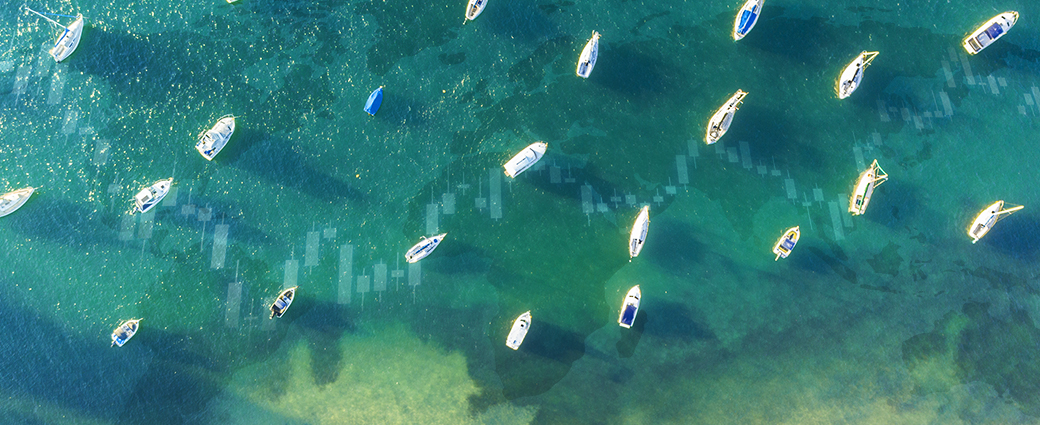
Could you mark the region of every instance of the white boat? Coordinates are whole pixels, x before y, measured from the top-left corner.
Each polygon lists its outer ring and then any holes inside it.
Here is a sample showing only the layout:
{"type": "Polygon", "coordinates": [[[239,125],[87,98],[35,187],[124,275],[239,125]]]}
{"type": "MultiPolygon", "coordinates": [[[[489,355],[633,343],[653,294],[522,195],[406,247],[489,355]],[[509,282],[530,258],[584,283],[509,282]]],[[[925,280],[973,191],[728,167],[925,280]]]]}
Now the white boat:
{"type": "Polygon", "coordinates": [[[288,288],[282,291],[278,296],[270,308],[271,312],[270,319],[277,317],[280,318],[286,311],[293,302],[296,290],[299,286],[293,286],[295,287],[288,288]]]}
{"type": "Polygon", "coordinates": [[[880,167],[876,158],[867,170],[863,171],[859,177],[852,197],[850,198],[849,211],[852,215],[860,215],[864,213],[868,205],[874,189],[888,179],[888,175],[880,167]]]}
{"type": "Polygon", "coordinates": [[[585,46],[578,60],[576,71],[577,76],[584,78],[588,78],[594,67],[597,60],[600,34],[594,30],[591,37],[585,46]]]}
{"type": "Polygon", "coordinates": [[[1005,216],[1022,209],[1024,206],[1018,206],[1007,209],[1003,209],[1004,205],[1004,200],[999,200],[981,211],[968,229],[967,233],[972,239],[973,244],[988,233],[996,222],[1005,216]]]}
{"type": "Polygon", "coordinates": [[[137,211],[143,213],[148,211],[156,205],[167,195],[172,184],[173,178],[161,180],[143,189],[135,195],[134,200],[137,211]]]}
{"type": "Polygon", "coordinates": [[[747,93],[738,89],[736,93],[712,116],[709,122],[706,133],[706,143],[710,145],[716,143],[728,130],[732,122],[733,117],[738,109],[740,104],[747,93]]]}
{"type": "Polygon", "coordinates": [[[764,0],[747,0],[735,18],[733,34],[734,40],[740,40],[746,36],[753,28],[759,19],[764,0]]]}
{"type": "Polygon", "coordinates": [[[799,240],[800,234],[800,230],[799,226],[788,228],[774,246],[773,251],[776,255],[775,261],[782,257],[787,258],[799,240]]]}
{"type": "MultiPolygon", "coordinates": [[[[55,44],[49,51],[56,61],[60,62],[68,57],[75,51],[79,44],[84,26],[84,21],[82,15],[75,16],[76,20],[68,26],[63,25],[41,13],[25,7],[26,10],[42,17],[52,23],[63,28],[55,44]]],[[[61,17],[66,15],[57,15],[61,17]]]]}
{"type": "Polygon", "coordinates": [[[139,323],[141,319],[133,319],[124,322],[114,329],[111,336],[112,342],[112,346],[117,346],[121,347],[135,335],[139,327],[139,323]]]}
{"type": "Polygon", "coordinates": [[[840,75],[836,85],[836,89],[839,99],[844,99],[851,95],[856,90],[860,84],[862,79],[864,70],[880,52],[871,52],[863,51],[848,65],[844,69],[840,75]]]}
{"type": "Polygon", "coordinates": [[[466,21],[474,20],[481,14],[484,9],[486,5],[487,0],[469,0],[467,5],[465,17],[466,17],[466,21]]]}
{"type": "Polygon", "coordinates": [[[642,208],[635,221],[630,234],[630,259],[638,256],[645,242],[649,224],[649,216],[648,214],[649,208],[648,204],[642,208]]]}
{"type": "Polygon", "coordinates": [[[505,174],[510,177],[514,178],[532,166],[540,160],[544,154],[547,148],[547,144],[543,142],[538,142],[528,146],[514,156],[507,162],[503,166],[505,170],[505,174]]]}
{"type": "Polygon", "coordinates": [[[0,217],[2,217],[10,214],[25,204],[25,203],[34,192],[35,188],[31,187],[25,188],[9,192],[0,197],[0,217]]]}
{"type": "Polygon", "coordinates": [[[199,139],[195,147],[201,155],[208,160],[212,160],[225,146],[235,131],[235,117],[229,114],[221,117],[211,129],[201,133],[198,137],[199,139]]]}
{"type": "Polygon", "coordinates": [[[630,328],[633,324],[637,314],[640,302],[641,294],[638,284],[629,290],[622,304],[618,321],[621,327],[630,328]]]}
{"type": "Polygon", "coordinates": [[[527,311],[518,317],[514,322],[506,340],[506,346],[514,350],[518,349],[522,343],[529,329],[531,321],[530,311],[527,311]]]}
{"type": "Polygon", "coordinates": [[[420,241],[406,252],[405,256],[408,263],[414,263],[426,257],[435,250],[438,245],[443,241],[446,236],[446,232],[429,238],[424,236],[420,241]]]}
{"type": "Polygon", "coordinates": [[[973,55],[978,53],[1003,36],[1012,28],[1017,21],[1018,17],[1018,13],[1014,11],[1007,11],[992,18],[978,28],[964,40],[963,46],[968,53],[973,55]]]}

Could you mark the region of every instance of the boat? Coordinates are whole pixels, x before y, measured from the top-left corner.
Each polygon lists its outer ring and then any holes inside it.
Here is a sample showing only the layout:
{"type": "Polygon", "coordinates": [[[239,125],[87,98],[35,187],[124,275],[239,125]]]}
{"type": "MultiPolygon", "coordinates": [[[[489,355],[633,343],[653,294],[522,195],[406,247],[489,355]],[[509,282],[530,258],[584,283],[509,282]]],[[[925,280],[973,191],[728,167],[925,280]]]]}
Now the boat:
{"type": "Polygon", "coordinates": [[[738,41],[745,37],[755,25],[760,16],[761,9],[765,0],[747,0],[736,16],[733,33],[734,40],[738,41]]]}
{"type": "Polygon", "coordinates": [[[295,287],[288,288],[282,291],[270,307],[271,313],[270,320],[276,317],[280,318],[286,311],[293,302],[296,290],[299,286],[293,286],[295,287]]]}
{"type": "Polygon", "coordinates": [[[1007,209],[1003,209],[1004,205],[1004,200],[998,200],[980,212],[968,229],[967,233],[972,239],[973,244],[988,233],[996,222],[1005,216],[1024,208],[1024,206],[1018,206],[1007,209]]]}
{"type": "Polygon", "coordinates": [[[373,91],[366,102],[364,109],[370,116],[374,116],[377,111],[380,108],[383,96],[383,86],[381,86],[373,91]]]}
{"type": "Polygon", "coordinates": [[[595,66],[597,60],[600,34],[594,30],[591,37],[585,46],[578,60],[576,71],[577,76],[587,79],[595,66]]]}
{"type": "Polygon", "coordinates": [[[622,304],[618,321],[621,327],[630,328],[634,322],[639,308],[641,293],[638,284],[629,290],[622,304]]]}
{"type": "Polygon", "coordinates": [[[514,178],[538,162],[544,154],[547,148],[547,144],[543,142],[537,142],[528,146],[514,156],[503,165],[507,176],[514,178]]]}
{"type": "Polygon", "coordinates": [[[868,205],[874,189],[888,179],[888,175],[880,167],[876,158],[867,170],[863,171],[859,177],[849,204],[849,212],[853,215],[860,215],[864,213],[868,205]]]}
{"type": "Polygon", "coordinates": [[[172,184],[173,178],[162,180],[156,182],[150,186],[143,189],[135,195],[134,200],[137,211],[143,213],[147,212],[160,202],[168,193],[172,184]]]}
{"type": "Polygon", "coordinates": [[[518,349],[522,343],[529,329],[531,321],[530,311],[527,311],[519,316],[514,322],[506,340],[506,346],[514,350],[518,349]]]}
{"type": "Polygon", "coordinates": [[[716,143],[728,130],[732,122],[733,117],[743,99],[748,93],[738,89],[736,93],[712,116],[709,122],[706,133],[706,143],[709,145],[716,143]]]}
{"type": "Polygon", "coordinates": [[[481,14],[484,9],[486,5],[487,0],[469,0],[467,5],[465,17],[466,17],[466,21],[474,20],[481,14]]]}
{"type": "Polygon", "coordinates": [[[800,234],[800,230],[799,225],[786,230],[783,235],[776,243],[773,249],[773,251],[776,255],[775,261],[782,257],[787,258],[799,240],[800,234]]]}
{"type": "Polygon", "coordinates": [[[26,10],[42,17],[52,23],[63,28],[54,46],[48,51],[58,63],[70,56],[75,51],[79,44],[84,26],[84,20],[82,15],[73,16],[67,15],[56,15],[54,16],[71,17],[77,18],[69,26],[65,26],[50,18],[44,14],[25,7],[26,10]]]}
{"type": "Polygon", "coordinates": [[[429,238],[424,236],[420,241],[406,252],[405,256],[408,263],[414,263],[426,257],[436,249],[439,244],[443,241],[446,236],[446,232],[429,238]]]}
{"type": "Polygon", "coordinates": [[[30,187],[25,188],[9,192],[0,197],[0,217],[2,217],[10,214],[25,204],[25,203],[34,192],[36,188],[30,187]]]}
{"type": "Polygon", "coordinates": [[[649,210],[649,206],[647,205],[642,208],[635,221],[630,234],[630,259],[638,256],[645,242],[649,224],[649,218],[648,214],[649,210]]]}
{"type": "Polygon", "coordinates": [[[143,319],[133,319],[124,322],[114,329],[111,336],[112,342],[112,346],[117,346],[121,347],[135,335],[139,327],[139,322],[143,319]]]}
{"type": "Polygon", "coordinates": [[[973,55],[978,53],[1003,36],[1012,28],[1017,21],[1018,17],[1018,13],[1014,11],[1007,11],[992,18],[978,28],[964,40],[963,46],[968,53],[973,55]]]}
{"type": "Polygon", "coordinates": [[[215,156],[224,148],[232,136],[235,130],[235,117],[229,114],[221,117],[211,129],[199,134],[196,148],[201,155],[208,160],[212,161],[215,156]]]}
{"type": "Polygon", "coordinates": [[[848,97],[857,89],[861,82],[864,70],[880,52],[871,52],[863,51],[848,65],[844,69],[837,80],[836,89],[839,99],[844,99],[848,97]]]}

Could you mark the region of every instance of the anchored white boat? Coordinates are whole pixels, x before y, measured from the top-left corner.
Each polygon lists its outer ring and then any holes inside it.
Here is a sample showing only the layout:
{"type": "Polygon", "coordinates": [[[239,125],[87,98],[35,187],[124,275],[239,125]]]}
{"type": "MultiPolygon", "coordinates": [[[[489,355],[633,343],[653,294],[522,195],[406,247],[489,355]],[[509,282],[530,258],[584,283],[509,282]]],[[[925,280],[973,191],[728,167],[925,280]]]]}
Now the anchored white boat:
{"type": "MultiPolygon", "coordinates": [[[[60,62],[72,54],[76,49],[80,41],[84,25],[84,23],[82,15],[73,16],[77,19],[67,27],[41,13],[25,7],[26,10],[42,17],[52,23],[64,29],[59,35],[58,39],[49,52],[57,62],[60,62]]],[[[56,15],[54,16],[74,17],[67,15],[56,15]]]]}
{"type": "Polygon", "coordinates": [[[121,347],[135,335],[139,327],[139,322],[143,319],[133,319],[124,322],[114,329],[111,336],[113,346],[117,346],[121,347]]]}
{"type": "Polygon", "coordinates": [[[638,284],[629,290],[622,304],[618,321],[621,327],[630,328],[634,322],[639,308],[641,293],[638,284]]]}
{"type": "Polygon", "coordinates": [[[576,71],[577,76],[584,78],[588,78],[594,67],[597,60],[600,34],[594,30],[591,37],[585,46],[578,60],[576,71]]]}
{"type": "Polygon", "coordinates": [[[635,221],[630,234],[630,259],[638,256],[645,242],[648,230],[649,222],[649,215],[648,217],[649,206],[647,205],[642,208],[635,221]]]}
{"type": "Polygon", "coordinates": [[[978,28],[964,40],[963,46],[968,53],[973,55],[978,53],[1003,36],[1012,28],[1017,21],[1018,17],[1018,13],[1014,11],[1007,11],[992,18],[978,28]]]}
{"type": "Polygon", "coordinates": [[[775,244],[773,251],[776,255],[775,261],[782,257],[787,258],[799,240],[800,234],[800,230],[799,225],[786,230],[779,240],[775,244]]]}
{"type": "Polygon", "coordinates": [[[510,177],[514,178],[538,162],[544,154],[547,148],[547,144],[543,142],[538,142],[528,146],[521,151],[504,164],[505,174],[510,177]]]}
{"type": "Polygon", "coordinates": [[[25,204],[25,203],[34,192],[36,188],[30,187],[25,188],[9,192],[0,197],[0,217],[2,217],[10,214],[25,204]]]}
{"type": "Polygon", "coordinates": [[[167,195],[172,184],[173,178],[162,180],[156,182],[150,186],[143,189],[135,195],[134,200],[137,211],[143,213],[148,211],[156,205],[167,195]]]}
{"type": "Polygon", "coordinates": [[[738,89],[736,93],[712,116],[709,122],[706,133],[706,143],[710,145],[716,143],[728,130],[732,122],[733,117],[738,109],[740,104],[747,93],[738,89]]]}
{"type": "Polygon", "coordinates": [[[295,287],[288,288],[282,291],[270,307],[271,313],[270,320],[276,317],[280,318],[286,311],[292,303],[298,286],[293,286],[295,287]]]}
{"type": "Polygon", "coordinates": [[[747,0],[736,16],[733,33],[734,40],[740,40],[746,36],[756,24],[765,0],[747,0]]]}
{"type": "Polygon", "coordinates": [[[988,233],[996,222],[1007,215],[1024,208],[1024,206],[1018,206],[1007,209],[1003,209],[1004,205],[1004,200],[999,200],[981,211],[968,229],[967,233],[972,239],[973,244],[988,233]]]}
{"type": "Polygon", "coordinates": [[[860,215],[864,213],[868,205],[874,189],[888,179],[888,175],[880,167],[876,158],[867,170],[863,171],[859,177],[852,197],[850,198],[849,211],[852,215],[860,215]]]}
{"type": "Polygon", "coordinates": [[[443,241],[446,236],[446,232],[429,238],[423,236],[420,241],[406,252],[405,256],[408,263],[414,263],[426,257],[436,249],[439,244],[443,241]]]}
{"type": "Polygon", "coordinates": [[[511,349],[516,350],[519,348],[528,332],[531,321],[530,311],[527,311],[515,319],[510,332],[507,338],[506,345],[511,349]]]}
{"type": "Polygon", "coordinates": [[[212,128],[202,133],[198,137],[199,139],[195,147],[203,157],[211,161],[226,145],[232,136],[235,130],[235,117],[231,114],[222,116],[212,128]]]}
{"type": "Polygon", "coordinates": [[[848,65],[844,69],[840,75],[836,85],[836,89],[839,99],[844,99],[851,95],[860,85],[863,75],[865,69],[880,52],[871,52],[863,51],[848,65]]]}
{"type": "Polygon", "coordinates": [[[475,20],[482,12],[486,6],[487,0],[469,0],[466,10],[466,21],[475,20]]]}

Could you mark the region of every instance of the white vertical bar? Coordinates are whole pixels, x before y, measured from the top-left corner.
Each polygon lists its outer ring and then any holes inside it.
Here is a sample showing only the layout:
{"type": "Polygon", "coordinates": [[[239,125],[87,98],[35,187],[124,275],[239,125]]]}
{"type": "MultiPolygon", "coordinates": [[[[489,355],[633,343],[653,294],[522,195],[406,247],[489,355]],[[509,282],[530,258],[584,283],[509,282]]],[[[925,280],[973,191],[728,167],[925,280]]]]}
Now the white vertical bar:
{"type": "Polygon", "coordinates": [[[291,288],[297,285],[299,262],[298,260],[286,260],[285,265],[284,275],[283,282],[283,289],[291,288]]]}
{"type": "Polygon", "coordinates": [[[492,219],[501,219],[503,216],[503,209],[501,195],[501,185],[502,173],[497,168],[490,170],[489,186],[490,200],[490,215],[492,219]]]}
{"type": "Polygon", "coordinates": [[[320,235],[318,231],[311,231],[306,234],[305,258],[304,267],[316,266],[318,264],[319,256],[319,247],[320,235]]]}
{"type": "Polygon", "coordinates": [[[226,253],[229,225],[225,224],[219,224],[215,226],[213,249],[211,261],[211,269],[220,269],[224,267],[226,253]]]}
{"type": "Polygon", "coordinates": [[[344,244],[340,250],[339,270],[338,289],[338,295],[337,300],[338,304],[350,304],[351,300],[352,263],[353,261],[353,246],[349,244],[344,244]]]}
{"type": "Polygon", "coordinates": [[[228,284],[228,289],[226,303],[225,325],[230,328],[238,327],[238,325],[240,314],[240,307],[242,290],[242,286],[241,282],[233,282],[228,284]]]}

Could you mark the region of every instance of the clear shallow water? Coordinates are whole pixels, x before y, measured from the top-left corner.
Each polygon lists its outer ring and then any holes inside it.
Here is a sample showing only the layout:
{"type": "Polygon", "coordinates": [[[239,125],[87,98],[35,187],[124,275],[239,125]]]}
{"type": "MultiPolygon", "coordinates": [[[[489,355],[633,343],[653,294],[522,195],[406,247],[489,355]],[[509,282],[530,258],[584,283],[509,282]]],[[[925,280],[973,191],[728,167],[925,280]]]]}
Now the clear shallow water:
{"type": "Polygon", "coordinates": [[[1036,5],[1029,3],[918,2],[881,8],[870,2],[769,2],[755,30],[738,44],[728,38],[737,4],[492,2],[478,20],[461,26],[464,4],[243,2],[239,4],[65,3],[36,8],[85,15],[89,21],[80,49],[62,65],[45,55],[55,30],[9,6],[0,29],[0,189],[42,186],[21,211],[0,220],[0,291],[9,341],[0,346],[0,402],[13,423],[1032,423],[1040,412],[1036,363],[1039,231],[1035,136],[1038,99],[1036,5]],[[1008,8],[1023,16],[1008,37],[970,59],[958,47],[965,31],[1008,8]],[[861,218],[842,213],[855,176],[875,157],[890,176],[861,218]],[[227,112],[239,116],[236,136],[215,161],[207,164],[193,149],[194,136],[227,112]],[[963,233],[974,214],[997,198],[1026,206],[974,246],[963,233]],[[701,142],[708,116],[738,88],[750,92],[724,141],[712,147],[701,142]],[[833,94],[834,76],[861,50],[881,51],[855,95],[840,103],[833,94]],[[152,215],[129,216],[131,195],[142,187],[172,174],[176,189],[152,215]],[[550,143],[545,160],[513,182],[502,177],[500,163],[537,139],[550,143]],[[643,203],[652,204],[647,246],[634,262],[624,256],[628,228],[643,203]],[[589,81],[573,77],[574,61],[592,29],[603,33],[600,58],[589,81]],[[445,231],[449,239],[415,269],[400,257],[421,235],[445,231]],[[642,309],[631,331],[616,326],[617,307],[634,283],[643,289],[642,309]],[[790,259],[775,263],[769,250],[782,229],[798,224],[804,235],[790,259]],[[517,353],[503,346],[512,319],[529,309],[534,317],[531,332],[517,353]],[[266,307],[282,286],[302,288],[291,310],[279,321],[267,320],[266,307]],[[132,317],[144,317],[140,333],[122,349],[108,348],[111,328],[132,317]],[[369,91],[385,85],[384,106],[374,119],[360,111],[369,91]]]}

